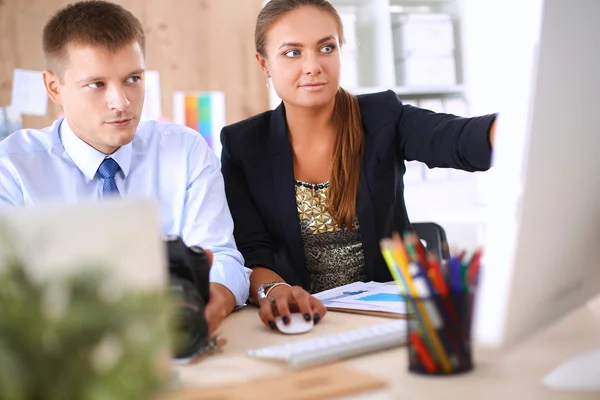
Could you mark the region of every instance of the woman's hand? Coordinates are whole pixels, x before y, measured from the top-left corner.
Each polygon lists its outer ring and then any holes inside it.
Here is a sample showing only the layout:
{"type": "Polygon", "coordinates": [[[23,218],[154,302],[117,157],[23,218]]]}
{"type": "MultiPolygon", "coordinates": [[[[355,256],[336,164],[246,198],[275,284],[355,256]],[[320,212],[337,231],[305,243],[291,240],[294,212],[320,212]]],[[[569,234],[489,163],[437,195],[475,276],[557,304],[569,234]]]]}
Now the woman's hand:
{"type": "Polygon", "coordinates": [[[491,148],[493,149],[495,144],[496,124],[496,120],[494,120],[491,125],[488,133],[488,137],[491,148]]]}
{"type": "Polygon", "coordinates": [[[275,316],[281,316],[285,325],[290,322],[290,314],[300,312],[307,321],[313,320],[315,325],[324,317],[327,311],[322,302],[311,295],[300,286],[296,286],[290,287],[283,284],[273,288],[269,293],[269,299],[265,299],[261,301],[259,315],[264,324],[274,330],[277,329],[275,322],[275,316]]]}

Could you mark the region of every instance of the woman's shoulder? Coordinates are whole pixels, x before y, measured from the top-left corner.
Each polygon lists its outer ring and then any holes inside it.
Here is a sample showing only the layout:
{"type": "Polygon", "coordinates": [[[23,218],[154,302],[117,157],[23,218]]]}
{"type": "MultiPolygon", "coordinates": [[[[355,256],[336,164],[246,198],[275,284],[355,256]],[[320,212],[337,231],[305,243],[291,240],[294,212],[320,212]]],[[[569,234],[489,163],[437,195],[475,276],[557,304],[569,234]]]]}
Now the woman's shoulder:
{"type": "Polygon", "coordinates": [[[223,151],[229,152],[229,156],[234,159],[259,156],[272,147],[273,138],[271,134],[272,129],[272,125],[278,125],[278,118],[273,118],[278,109],[264,112],[224,127],[221,131],[221,143],[223,146],[223,151]]]}
{"type": "Polygon", "coordinates": [[[375,104],[384,105],[382,104],[397,102],[398,98],[397,94],[392,90],[385,90],[385,91],[366,93],[361,94],[357,95],[357,99],[358,98],[361,105],[368,105],[375,104]]]}
{"type": "Polygon", "coordinates": [[[272,112],[274,111],[270,110],[251,117],[226,126],[222,129],[220,138],[223,145],[233,152],[237,154],[241,151],[242,154],[248,151],[253,152],[257,144],[268,140],[268,136],[270,129],[272,112]]]}
{"type": "Polygon", "coordinates": [[[397,94],[392,90],[386,90],[386,91],[367,93],[357,95],[361,111],[377,111],[383,109],[387,110],[400,109],[402,104],[397,94]]]}
{"type": "Polygon", "coordinates": [[[250,134],[254,135],[256,132],[260,132],[264,131],[264,129],[269,127],[272,113],[273,113],[273,109],[268,111],[264,112],[226,126],[223,130],[226,135],[233,136],[237,137],[250,134]]]}
{"type": "Polygon", "coordinates": [[[398,123],[401,117],[403,105],[395,92],[391,90],[386,91],[363,94],[357,96],[363,121],[367,127],[374,129],[392,123],[398,123]]]}

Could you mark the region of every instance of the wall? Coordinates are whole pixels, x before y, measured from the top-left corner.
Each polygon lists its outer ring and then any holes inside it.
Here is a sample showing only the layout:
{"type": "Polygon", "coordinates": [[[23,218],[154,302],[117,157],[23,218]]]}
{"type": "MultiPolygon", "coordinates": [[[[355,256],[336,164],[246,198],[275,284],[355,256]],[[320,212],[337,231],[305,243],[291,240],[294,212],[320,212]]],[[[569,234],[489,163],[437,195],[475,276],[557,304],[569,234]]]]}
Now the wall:
{"type": "MultiPolygon", "coordinates": [[[[256,17],[262,5],[262,0],[180,0],[176,2],[165,0],[114,0],[134,13],[142,23],[147,33],[147,69],[160,71],[161,77],[162,105],[163,114],[168,118],[172,118],[173,93],[180,90],[218,90],[226,92],[227,123],[235,122],[268,109],[268,96],[264,78],[254,58],[254,29],[256,17]]],[[[11,103],[12,75],[14,68],[42,70],[44,65],[41,43],[42,30],[45,23],[53,13],[74,0],[0,0],[0,107],[11,103]]],[[[50,103],[47,117],[23,116],[25,127],[41,127],[49,125],[61,108],[50,103]]]]}

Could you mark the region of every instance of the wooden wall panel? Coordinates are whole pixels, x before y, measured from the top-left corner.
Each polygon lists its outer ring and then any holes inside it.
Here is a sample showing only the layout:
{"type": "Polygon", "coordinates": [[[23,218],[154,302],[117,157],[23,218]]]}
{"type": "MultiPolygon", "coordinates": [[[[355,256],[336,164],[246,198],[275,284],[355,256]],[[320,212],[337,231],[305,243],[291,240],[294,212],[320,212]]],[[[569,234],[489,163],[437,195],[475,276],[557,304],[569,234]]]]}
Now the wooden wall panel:
{"type": "MultiPolygon", "coordinates": [[[[268,94],[264,78],[254,58],[254,29],[256,17],[262,5],[262,0],[113,0],[134,13],[143,24],[147,37],[147,50],[146,63],[147,69],[158,70],[161,76],[162,108],[166,118],[172,118],[173,93],[182,90],[219,90],[225,92],[227,123],[233,123],[268,109],[268,94]]],[[[72,2],[72,0],[0,0],[0,106],[11,104],[12,74],[14,68],[42,70],[44,65],[41,43],[42,29],[49,17],[57,10],[72,2]]],[[[44,117],[23,116],[25,127],[43,127],[51,123],[61,108],[50,103],[48,115],[44,117]]]]}

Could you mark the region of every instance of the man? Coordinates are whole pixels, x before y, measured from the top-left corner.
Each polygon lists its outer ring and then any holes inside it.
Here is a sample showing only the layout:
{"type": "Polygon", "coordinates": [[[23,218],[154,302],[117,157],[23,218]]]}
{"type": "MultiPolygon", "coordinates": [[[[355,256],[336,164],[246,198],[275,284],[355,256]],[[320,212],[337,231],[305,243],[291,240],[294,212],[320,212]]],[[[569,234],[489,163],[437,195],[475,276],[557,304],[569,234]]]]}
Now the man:
{"type": "Polygon", "coordinates": [[[226,201],[219,160],[197,132],[179,125],[151,121],[139,123],[144,99],[145,35],[140,23],[130,12],[117,5],[103,1],[87,1],[72,4],[59,11],[46,25],[43,32],[43,45],[47,66],[43,74],[45,87],[52,101],[62,105],[65,116],[43,130],[24,130],[16,132],[0,143],[0,205],[35,205],[45,200],[72,202],[118,195],[155,199],[160,207],[163,234],[181,236],[187,245],[198,245],[207,249],[212,263],[210,275],[210,301],[206,308],[206,315],[211,333],[215,331],[226,315],[246,302],[248,295],[250,270],[243,266],[243,259],[233,240],[233,223],[226,201]]]}

